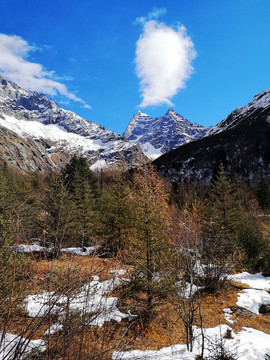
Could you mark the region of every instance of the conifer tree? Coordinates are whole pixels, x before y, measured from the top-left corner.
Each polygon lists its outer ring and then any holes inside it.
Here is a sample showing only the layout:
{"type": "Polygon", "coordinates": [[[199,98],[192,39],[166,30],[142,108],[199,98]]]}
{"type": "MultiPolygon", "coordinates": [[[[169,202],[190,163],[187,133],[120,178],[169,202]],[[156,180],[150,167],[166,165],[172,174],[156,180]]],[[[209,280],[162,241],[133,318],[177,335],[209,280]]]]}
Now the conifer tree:
{"type": "Polygon", "coordinates": [[[244,213],[239,201],[236,196],[236,194],[232,186],[227,179],[225,170],[223,164],[221,163],[216,179],[213,184],[210,196],[210,200],[208,210],[209,221],[211,225],[211,230],[212,234],[218,242],[220,247],[226,252],[232,253],[236,238],[242,223],[244,213]]]}
{"type": "Polygon", "coordinates": [[[70,220],[67,227],[67,234],[72,242],[84,248],[84,247],[89,245],[91,241],[91,237],[96,233],[96,227],[98,227],[97,206],[98,192],[97,181],[90,169],[86,159],[82,157],[73,156],[70,161],[62,171],[64,184],[67,190],[70,195],[70,199],[72,203],[72,211],[70,215],[70,220]]]}
{"type": "Polygon", "coordinates": [[[269,183],[266,178],[261,178],[260,183],[259,181],[258,187],[256,192],[257,194],[257,198],[259,202],[259,204],[263,210],[269,210],[270,208],[270,187],[269,183]]]}
{"type": "Polygon", "coordinates": [[[72,181],[72,187],[73,189],[70,197],[72,204],[72,212],[70,217],[70,221],[68,225],[67,233],[72,241],[79,246],[83,248],[90,245],[91,241],[91,237],[97,232],[98,223],[97,204],[97,199],[95,195],[95,189],[93,189],[89,183],[87,178],[83,178],[79,172],[80,171],[75,170],[72,181]]]}
{"type": "Polygon", "coordinates": [[[131,198],[132,200],[131,186],[130,182],[123,174],[117,174],[110,183],[103,186],[100,202],[100,215],[103,226],[103,232],[106,243],[106,251],[113,255],[117,255],[125,246],[125,241],[128,235],[128,231],[132,226],[133,220],[131,198]]]}
{"type": "Polygon", "coordinates": [[[164,181],[159,176],[153,167],[149,165],[145,165],[136,171],[133,177],[133,195],[132,204],[134,215],[134,225],[129,237],[129,253],[131,262],[135,269],[134,274],[136,286],[146,294],[147,302],[147,311],[151,312],[154,298],[160,294],[160,285],[157,280],[162,267],[162,261],[164,257],[168,258],[169,240],[168,236],[171,223],[170,209],[168,204],[169,198],[169,194],[164,181]]]}
{"type": "Polygon", "coordinates": [[[87,182],[95,195],[97,195],[97,181],[92,172],[89,168],[89,164],[88,164],[86,159],[82,157],[78,157],[74,155],[69,162],[62,171],[63,179],[64,179],[64,183],[69,192],[72,193],[74,192],[78,182],[78,178],[79,178],[87,182]]]}
{"type": "Polygon", "coordinates": [[[263,247],[262,234],[255,219],[249,214],[245,212],[240,200],[238,198],[237,193],[227,179],[225,169],[221,163],[218,175],[213,185],[210,195],[210,199],[208,208],[208,215],[206,220],[207,228],[205,235],[204,247],[204,251],[208,258],[213,263],[219,264],[221,270],[224,264],[229,264],[231,260],[234,264],[238,257],[242,257],[242,264],[249,267],[251,269],[255,269],[259,261],[261,252],[263,247]]]}
{"type": "Polygon", "coordinates": [[[223,164],[221,163],[216,179],[213,183],[209,198],[209,202],[205,212],[204,218],[202,222],[203,236],[203,262],[205,266],[204,271],[204,285],[210,290],[216,290],[220,283],[220,281],[224,281],[228,272],[228,268],[232,265],[239,256],[240,252],[239,236],[240,230],[244,220],[244,212],[233,188],[227,179],[225,170],[223,164]]]}

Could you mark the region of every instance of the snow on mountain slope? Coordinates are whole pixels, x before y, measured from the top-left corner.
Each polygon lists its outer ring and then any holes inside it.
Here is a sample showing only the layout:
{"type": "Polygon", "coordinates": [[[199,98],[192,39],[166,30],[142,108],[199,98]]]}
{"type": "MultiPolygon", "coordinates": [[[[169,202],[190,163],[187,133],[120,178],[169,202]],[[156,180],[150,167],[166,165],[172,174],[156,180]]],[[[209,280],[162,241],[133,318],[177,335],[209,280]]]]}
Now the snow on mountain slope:
{"type": "MultiPolygon", "coordinates": [[[[54,148],[59,150],[66,155],[60,161],[66,163],[72,154],[82,155],[86,157],[94,170],[102,167],[123,168],[127,168],[138,165],[146,159],[140,148],[134,144],[128,141],[122,136],[112,131],[108,130],[94,122],[85,120],[75,113],[60,108],[56,103],[45,96],[36,92],[25,90],[14,83],[7,81],[0,75],[0,127],[8,130],[25,140],[32,140],[37,141],[41,139],[47,143],[42,145],[45,145],[46,153],[51,152],[54,148]]],[[[20,153],[21,149],[15,148],[8,158],[4,152],[2,158],[7,161],[10,161],[17,166],[18,164],[17,159],[12,158],[13,153],[20,153]]],[[[39,159],[39,163],[38,170],[42,170],[42,150],[39,159]]],[[[29,152],[26,157],[23,155],[23,161],[29,162],[31,154],[29,152]]],[[[14,140],[12,144],[20,143],[20,139],[14,140]]],[[[32,162],[30,169],[35,171],[35,166],[32,162]]],[[[61,166],[58,161],[54,165],[57,167],[61,166]]],[[[49,165],[45,167],[47,171],[49,165]]],[[[9,145],[7,141],[5,146],[9,145]]]]}
{"type": "Polygon", "coordinates": [[[192,180],[197,179],[203,179],[208,182],[217,172],[221,161],[224,165],[228,176],[232,178],[240,178],[250,182],[256,179],[257,176],[270,178],[270,149],[269,145],[270,137],[270,88],[255,96],[251,102],[244,106],[238,108],[232,112],[229,116],[214,127],[210,128],[203,137],[159,157],[155,162],[155,164],[163,175],[168,176],[172,181],[177,182],[181,179],[188,178],[192,180]]]}
{"type": "Polygon", "coordinates": [[[58,144],[65,145],[67,149],[72,150],[76,149],[81,150],[82,153],[89,151],[96,151],[105,148],[105,144],[103,144],[100,140],[88,139],[76,134],[72,133],[68,133],[60,128],[56,125],[51,124],[49,125],[45,125],[42,123],[31,121],[23,120],[19,120],[14,117],[6,115],[3,115],[3,119],[0,119],[0,125],[16,133],[21,137],[26,139],[31,138],[35,138],[54,141],[58,144]]]}
{"type": "Polygon", "coordinates": [[[145,154],[151,159],[155,159],[164,153],[176,148],[188,142],[192,141],[201,137],[207,129],[206,127],[190,122],[178,114],[170,108],[165,115],[157,118],[151,118],[150,116],[139,111],[136,115],[134,115],[123,135],[130,141],[136,144],[140,145],[145,154]]]}
{"type": "MultiPolygon", "coordinates": [[[[210,127],[208,131],[204,135],[204,137],[219,133],[225,130],[231,129],[240,124],[243,120],[247,118],[251,118],[256,119],[256,113],[261,112],[265,112],[270,110],[270,88],[254,96],[253,100],[247,104],[234,110],[228,117],[217,124],[217,125],[210,127]]],[[[270,116],[269,119],[270,122],[270,116]]]]}

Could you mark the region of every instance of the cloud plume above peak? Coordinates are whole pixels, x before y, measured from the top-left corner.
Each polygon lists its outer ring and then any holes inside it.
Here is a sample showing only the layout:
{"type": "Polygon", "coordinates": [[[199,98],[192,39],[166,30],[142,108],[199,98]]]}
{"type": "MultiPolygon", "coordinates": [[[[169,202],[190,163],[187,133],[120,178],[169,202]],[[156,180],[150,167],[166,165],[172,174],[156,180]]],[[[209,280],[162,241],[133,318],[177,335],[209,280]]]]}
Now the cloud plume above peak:
{"type": "Polygon", "coordinates": [[[136,44],[136,73],[140,81],[140,89],[143,99],[139,107],[144,107],[163,104],[172,105],[171,98],[181,89],[185,87],[185,82],[190,76],[193,70],[191,63],[196,56],[193,42],[187,34],[184,26],[179,26],[176,30],[164,24],[152,20],[145,23],[143,32],[136,44]]]}
{"type": "Polygon", "coordinates": [[[29,53],[38,49],[37,47],[29,45],[25,40],[18,36],[14,35],[10,36],[5,34],[0,34],[0,72],[5,78],[14,82],[24,88],[40,92],[51,95],[59,94],[67,98],[80,103],[86,108],[90,108],[90,106],[83,100],[79,98],[74,94],[69,92],[66,86],[57,80],[58,79],[54,73],[54,71],[46,71],[41,64],[31,62],[27,60],[29,53]]]}

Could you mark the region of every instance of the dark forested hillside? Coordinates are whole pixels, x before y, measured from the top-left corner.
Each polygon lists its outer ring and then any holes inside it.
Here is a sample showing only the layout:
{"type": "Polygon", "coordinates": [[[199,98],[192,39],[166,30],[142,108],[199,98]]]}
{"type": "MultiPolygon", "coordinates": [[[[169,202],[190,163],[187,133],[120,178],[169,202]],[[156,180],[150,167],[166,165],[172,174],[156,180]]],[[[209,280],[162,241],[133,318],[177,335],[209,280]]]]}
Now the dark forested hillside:
{"type": "Polygon", "coordinates": [[[178,182],[182,179],[187,178],[194,180],[204,179],[209,182],[217,170],[220,162],[222,161],[230,177],[239,177],[247,180],[253,179],[256,174],[263,176],[270,177],[270,124],[262,119],[252,123],[242,124],[237,127],[187,144],[162,156],[153,162],[158,168],[161,174],[167,176],[174,182],[178,182]]]}

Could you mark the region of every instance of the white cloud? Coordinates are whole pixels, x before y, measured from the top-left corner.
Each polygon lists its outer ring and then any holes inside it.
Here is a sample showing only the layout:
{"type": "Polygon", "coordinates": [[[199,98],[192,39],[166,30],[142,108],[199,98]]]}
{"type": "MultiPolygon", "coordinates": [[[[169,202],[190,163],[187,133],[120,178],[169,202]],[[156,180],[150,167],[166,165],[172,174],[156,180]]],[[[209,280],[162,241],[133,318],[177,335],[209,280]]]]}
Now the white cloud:
{"type": "Polygon", "coordinates": [[[30,46],[25,40],[18,36],[9,36],[4,34],[0,34],[0,72],[5,78],[14,82],[26,89],[33,90],[51,95],[59,94],[67,98],[80,103],[86,108],[90,108],[90,106],[85,103],[85,101],[79,98],[74,94],[69,92],[66,86],[55,80],[59,80],[54,73],[54,71],[46,71],[41,64],[31,62],[27,60],[30,52],[39,49],[35,46],[30,46]]]}
{"type": "Polygon", "coordinates": [[[149,21],[145,23],[143,32],[136,44],[136,71],[137,75],[140,80],[140,88],[143,99],[140,105],[142,107],[165,104],[172,105],[170,100],[180,89],[185,87],[185,82],[190,76],[193,70],[191,63],[196,56],[193,42],[186,34],[186,30],[184,26],[179,26],[176,30],[161,23],[154,21],[149,21]]]}
{"type": "Polygon", "coordinates": [[[157,20],[160,16],[164,15],[167,13],[167,9],[165,8],[160,8],[154,7],[152,11],[150,11],[146,17],[137,17],[134,22],[134,24],[140,24],[144,25],[147,21],[153,20],[157,20]]]}

